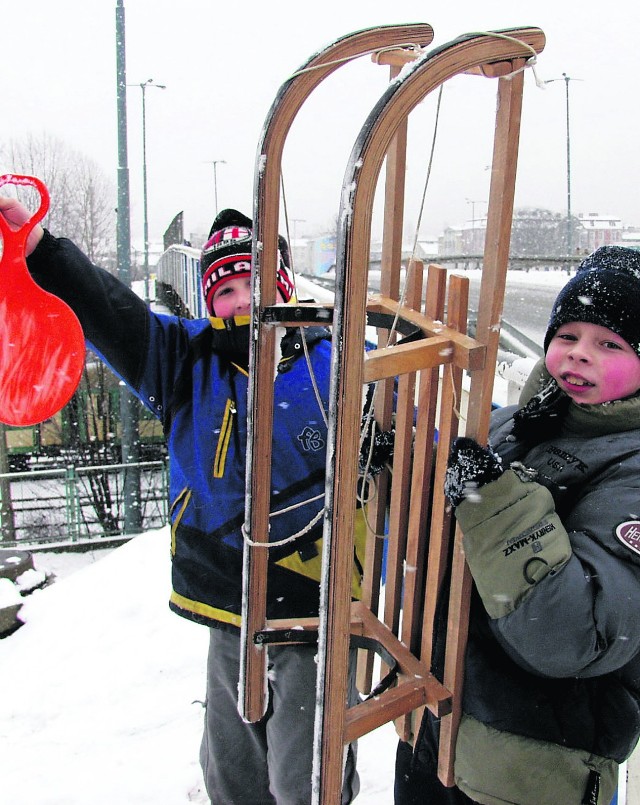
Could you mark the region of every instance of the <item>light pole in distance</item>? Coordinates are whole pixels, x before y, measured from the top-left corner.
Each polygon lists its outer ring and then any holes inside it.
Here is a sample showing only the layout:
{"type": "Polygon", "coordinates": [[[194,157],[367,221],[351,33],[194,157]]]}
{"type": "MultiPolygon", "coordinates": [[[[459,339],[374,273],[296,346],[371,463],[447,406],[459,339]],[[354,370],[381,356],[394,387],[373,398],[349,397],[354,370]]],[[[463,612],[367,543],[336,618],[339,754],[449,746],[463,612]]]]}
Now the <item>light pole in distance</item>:
{"type": "Polygon", "coordinates": [[[213,165],[214,185],[214,194],[215,212],[216,217],[219,211],[218,204],[217,176],[217,164],[226,164],[226,160],[218,159],[220,160],[211,160],[207,163],[213,165]]]}
{"type": "Polygon", "coordinates": [[[562,78],[552,79],[545,81],[545,84],[552,83],[556,81],[565,81],[566,119],[566,166],[567,188],[567,255],[571,260],[573,250],[572,237],[571,208],[571,159],[570,136],[570,100],[569,85],[571,80],[582,80],[572,78],[565,73],[562,73],[562,78]]]}
{"type": "Polygon", "coordinates": [[[145,302],[149,303],[149,240],[148,207],[147,169],[146,150],[146,88],[153,87],[160,89],[166,89],[165,85],[155,83],[151,78],[138,84],[142,93],[142,139],[143,161],[143,228],[144,250],[144,262],[145,302]]]}
{"type": "Polygon", "coordinates": [[[483,200],[478,200],[466,198],[466,203],[471,205],[472,223],[472,246],[474,253],[477,248],[476,243],[476,231],[475,222],[476,224],[475,205],[478,204],[486,204],[487,202],[483,200]]]}

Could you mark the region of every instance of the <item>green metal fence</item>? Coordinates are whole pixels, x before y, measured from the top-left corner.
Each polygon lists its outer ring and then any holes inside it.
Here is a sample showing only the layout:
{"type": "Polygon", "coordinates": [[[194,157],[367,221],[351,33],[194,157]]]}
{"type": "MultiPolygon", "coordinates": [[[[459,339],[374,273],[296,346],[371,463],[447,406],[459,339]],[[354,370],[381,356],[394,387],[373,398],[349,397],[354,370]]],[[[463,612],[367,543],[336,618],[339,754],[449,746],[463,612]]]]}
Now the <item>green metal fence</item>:
{"type": "Polygon", "coordinates": [[[162,527],[168,520],[168,464],[165,460],[136,463],[83,467],[70,465],[63,469],[58,469],[0,474],[0,547],[10,548],[100,539],[125,534],[124,489],[128,473],[139,473],[140,483],[141,531],[162,527]]]}

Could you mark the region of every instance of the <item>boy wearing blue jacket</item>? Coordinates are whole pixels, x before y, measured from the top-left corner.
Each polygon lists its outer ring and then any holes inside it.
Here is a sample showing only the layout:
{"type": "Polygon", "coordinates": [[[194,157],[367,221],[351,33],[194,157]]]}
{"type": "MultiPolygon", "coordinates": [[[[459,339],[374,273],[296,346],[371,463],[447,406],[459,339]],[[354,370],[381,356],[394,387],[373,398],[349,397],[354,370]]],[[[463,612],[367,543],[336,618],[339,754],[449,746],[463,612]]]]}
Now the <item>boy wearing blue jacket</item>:
{"type": "MultiPolygon", "coordinates": [[[[207,792],[212,802],[221,805],[305,805],[310,802],[317,648],[313,645],[268,647],[268,709],[260,723],[244,723],[237,710],[239,668],[245,483],[252,220],[230,208],[217,215],[201,255],[202,282],[209,318],[196,320],[155,313],[118,279],[90,262],[68,239],[56,238],[38,226],[28,240],[28,265],[34,279],[46,290],[62,298],[77,314],[89,345],[162,422],[169,449],[172,576],[171,608],[178,614],[210,628],[205,723],[200,756],[207,792]]],[[[267,617],[272,618],[318,616],[323,521],[314,525],[324,493],[330,354],[329,334],[323,327],[288,331],[283,338],[274,386],[274,418],[270,540],[276,542],[302,532],[296,540],[269,550],[267,617]],[[308,360],[301,340],[306,338],[308,360]]],[[[279,238],[278,301],[289,302],[295,293],[286,240],[279,238]]],[[[351,803],[359,788],[352,747],[346,757],[342,803],[351,803]]],[[[17,227],[30,215],[15,199],[0,198],[0,214],[17,227]]],[[[357,548],[353,568],[353,595],[358,598],[362,568],[357,548]]],[[[350,704],[358,701],[354,682],[350,687],[350,704]]]]}

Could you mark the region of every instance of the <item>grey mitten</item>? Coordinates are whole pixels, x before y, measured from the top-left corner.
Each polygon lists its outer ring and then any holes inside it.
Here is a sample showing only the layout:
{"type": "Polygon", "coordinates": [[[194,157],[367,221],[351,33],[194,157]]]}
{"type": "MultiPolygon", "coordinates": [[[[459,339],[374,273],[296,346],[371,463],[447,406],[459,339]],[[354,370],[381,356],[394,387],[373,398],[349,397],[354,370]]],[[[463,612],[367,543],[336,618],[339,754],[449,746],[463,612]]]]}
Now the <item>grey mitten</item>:
{"type": "Polygon", "coordinates": [[[500,477],[504,473],[500,457],[489,447],[482,447],[473,439],[466,437],[457,437],[452,443],[447,469],[445,475],[444,492],[446,497],[455,509],[472,491],[500,477]]]}

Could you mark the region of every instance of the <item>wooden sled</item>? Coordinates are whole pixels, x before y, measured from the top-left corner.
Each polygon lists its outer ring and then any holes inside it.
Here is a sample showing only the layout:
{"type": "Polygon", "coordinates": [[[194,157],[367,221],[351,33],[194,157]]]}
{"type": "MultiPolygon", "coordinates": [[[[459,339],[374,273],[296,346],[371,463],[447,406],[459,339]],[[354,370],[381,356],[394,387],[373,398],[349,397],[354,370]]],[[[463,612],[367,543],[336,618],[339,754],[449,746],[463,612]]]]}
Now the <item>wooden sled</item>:
{"type": "MultiPolygon", "coordinates": [[[[434,37],[431,26],[419,23],[363,30],[338,39],[312,57],[281,87],[266,118],[258,148],[255,176],[253,265],[261,306],[253,315],[256,337],[252,337],[249,402],[246,526],[253,541],[267,540],[270,498],[263,491],[270,488],[271,439],[273,415],[272,382],[274,367],[274,330],[263,323],[264,314],[276,301],[275,267],[277,263],[277,246],[281,164],[286,137],[297,114],[306,100],[321,82],[348,61],[375,52],[412,45],[420,47],[429,45],[434,37]]],[[[265,653],[256,647],[253,636],[265,629],[267,550],[249,549],[245,551],[244,571],[243,644],[241,659],[241,685],[240,712],[248,721],[257,721],[263,716],[265,708],[264,677],[266,672],[265,653]]]]}
{"type": "MultiPolygon", "coordinates": [[[[275,325],[300,326],[331,322],[334,329],[320,618],[303,623],[266,621],[265,614],[267,550],[259,546],[245,547],[245,609],[243,613],[243,685],[241,709],[247,720],[258,720],[264,714],[264,652],[258,645],[270,631],[301,625],[319,629],[317,709],[313,790],[316,802],[329,804],[341,801],[343,745],[393,719],[405,739],[411,733],[409,714],[426,706],[442,719],[439,773],[445,785],[453,785],[453,754],[460,711],[470,583],[459,534],[449,546],[450,522],[441,489],[448,447],[458,428],[458,411],[463,371],[471,375],[466,431],[483,443],[487,437],[507,266],[517,158],[523,79],[525,61],[544,47],[544,34],[534,27],[491,34],[470,34],[425,54],[399,50],[381,56],[395,72],[407,63],[370,113],[354,145],[345,175],[340,216],[334,307],[311,305],[275,305],[276,248],[278,225],[280,155],[291,120],[314,85],[286,87],[270,113],[260,146],[256,174],[254,253],[259,304],[253,309],[246,529],[253,543],[266,542],[268,532],[275,325]],[[452,276],[447,293],[446,272],[437,266],[429,267],[425,298],[418,265],[403,305],[398,303],[406,120],[416,105],[441,84],[464,72],[498,79],[498,99],[484,261],[475,340],[466,336],[467,282],[452,276]],[[389,499],[388,552],[384,617],[377,617],[382,543],[372,536],[365,571],[367,591],[362,603],[351,604],[351,569],[363,383],[381,382],[375,412],[383,427],[390,421],[393,379],[398,378],[393,475],[380,484],[372,524],[381,534],[389,499]],[[375,639],[400,671],[396,685],[355,708],[346,709],[346,674],[350,634],[375,639]],[[385,154],[387,159],[385,222],[381,292],[376,298],[366,297],[373,197],[385,154]],[[435,608],[451,551],[453,556],[445,670],[441,682],[430,673],[435,608]],[[365,324],[388,316],[422,331],[421,340],[386,347],[389,325],[382,325],[381,347],[364,355],[365,324]],[[440,447],[436,457],[433,450],[436,422],[440,447]],[[418,386],[415,431],[412,419],[418,386]],[[447,323],[443,325],[446,295],[447,323]]],[[[374,41],[382,29],[355,35],[374,41]]],[[[367,680],[371,671],[365,667],[360,679],[367,680]]]]}

